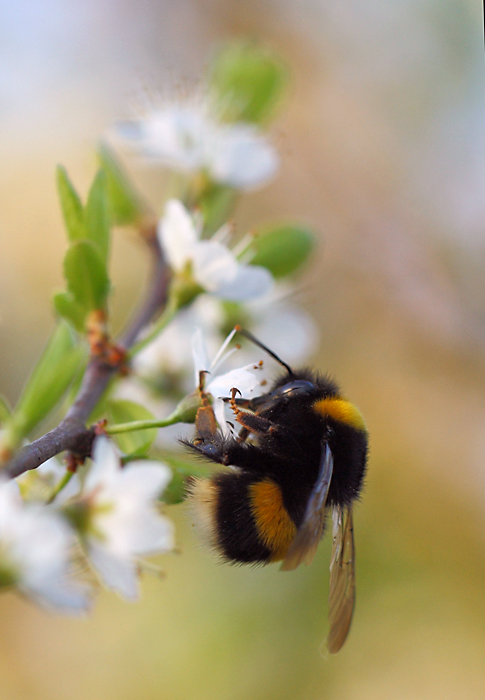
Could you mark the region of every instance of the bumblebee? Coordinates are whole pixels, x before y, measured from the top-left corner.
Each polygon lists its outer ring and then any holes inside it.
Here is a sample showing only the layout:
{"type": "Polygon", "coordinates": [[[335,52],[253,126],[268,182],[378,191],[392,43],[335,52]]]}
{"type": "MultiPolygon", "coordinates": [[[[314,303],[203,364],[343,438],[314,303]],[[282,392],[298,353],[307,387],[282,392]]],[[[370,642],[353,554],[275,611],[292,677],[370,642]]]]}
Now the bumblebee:
{"type": "Polygon", "coordinates": [[[330,566],[329,618],[330,628],[327,644],[331,654],[340,651],[349,631],[355,599],[355,562],[352,508],[361,491],[366,468],[368,444],[367,430],[361,412],[342,395],[336,383],[309,370],[295,371],[249,333],[238,328],[240,333],[270,354],[285,370],[266,394],[252,399],[239,399],[237,387],[233,388],[231,396],[224,398],[230,405],[240,430],[238,435],[225,436],[218,429],[210,402],[203,389],[203,376],[200,387],[202,404],[197,413],[195,438],[186,445],[205,458],[232,469],[216,472],[209,478],[193,480],[189,488],[189,499],[195,519],[206,538],[225,561],[241,564],[248,563],[261,564],[282,561],[281,570],[293,570],[303,562],[311,563],[324,530],[326,512],[331,509],[333,524],[333,543],[330,566]]]}

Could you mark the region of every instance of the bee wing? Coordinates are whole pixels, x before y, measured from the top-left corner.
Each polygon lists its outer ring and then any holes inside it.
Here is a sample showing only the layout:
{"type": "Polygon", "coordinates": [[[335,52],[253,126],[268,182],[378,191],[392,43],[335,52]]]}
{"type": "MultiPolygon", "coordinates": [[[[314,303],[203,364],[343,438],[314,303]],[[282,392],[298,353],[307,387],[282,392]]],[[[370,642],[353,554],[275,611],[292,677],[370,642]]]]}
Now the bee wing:
{"type": "Polygon", "coordinates": [[[333,471],[333,455],[327,443],[323,448],[319,475],[309,498],[303,521],[294,538],[282,563],[281,570],[292,570],[298,567],[303,561],[308,565],[312,561],[323,532],[325,516],[325,506],[333,471]]]}
{"type": "Polygon", "coordinates": [[[350,627],[355,599],[355,555],[353,531],[353,522],[352,511],[350,507],[335,506],[332,513],[333,525],[333,542],[330,566],[329,613],[330,630],[327,643],[330,653],[337,653],[344,644],[350,627]]]}

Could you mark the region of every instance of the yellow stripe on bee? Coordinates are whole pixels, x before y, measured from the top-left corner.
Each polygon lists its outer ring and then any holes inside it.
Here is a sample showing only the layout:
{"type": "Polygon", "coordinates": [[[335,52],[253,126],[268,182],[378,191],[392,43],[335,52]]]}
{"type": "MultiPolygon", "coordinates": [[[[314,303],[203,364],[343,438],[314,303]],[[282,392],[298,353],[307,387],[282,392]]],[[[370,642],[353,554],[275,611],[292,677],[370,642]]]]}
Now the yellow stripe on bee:
{"type": "Polygon", "coordinates": [[[296,527],[284,506],[281,490],[276,483],[269,478],[249,486],[251,507],[252,512],[260,540],[272,553],[269,561],[278,561],[284,558],[290,545],[296,534],[296,527]]]}
{"type": "Polygon", "coordinates": [[[316,411],[322,415],[328,417],[362,431],[367,431],[364,419],[360,411],[355,405],[344,399],[340,398],[327,398],[317,401],[313,406],[316,411]]]}

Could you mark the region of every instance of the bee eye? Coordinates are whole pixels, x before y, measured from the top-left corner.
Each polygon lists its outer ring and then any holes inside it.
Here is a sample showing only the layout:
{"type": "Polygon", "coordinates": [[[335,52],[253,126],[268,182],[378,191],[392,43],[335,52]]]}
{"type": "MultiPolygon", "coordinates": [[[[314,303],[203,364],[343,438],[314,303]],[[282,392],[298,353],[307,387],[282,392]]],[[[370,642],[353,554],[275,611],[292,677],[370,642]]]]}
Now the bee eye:
{"type": "Polygon", "coordinates": [[[251,408],[256,409],[262,407],[267,410],[277,406],[281,408],[294,398],[299,397],[310,396],[314,394],[316,386],[312,382],[304,380],[295,380],[279,387],[267,394],[256,398],[251,401],[251,408]]]}
{"type": "Polygon", "coordinates": [[[277,389],[274,393],[274,395],[284,395],[286,396],[290,394],[293,396],[300,396],[309,395],[313,393],[315,389],[315,385],[311,382],[304,380],[295,380],[295,381],[288,383],[277,389]]]}

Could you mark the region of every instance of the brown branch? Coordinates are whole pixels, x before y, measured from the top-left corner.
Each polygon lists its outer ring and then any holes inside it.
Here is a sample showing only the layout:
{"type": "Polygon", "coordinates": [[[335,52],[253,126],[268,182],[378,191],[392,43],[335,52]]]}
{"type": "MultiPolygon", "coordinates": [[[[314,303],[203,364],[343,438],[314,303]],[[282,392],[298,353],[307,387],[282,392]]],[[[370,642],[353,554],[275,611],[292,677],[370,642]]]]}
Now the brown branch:
{"type": "Polygon", "coordinates": [[[14,478],[29,470],[36,468],[52,457],[66,450],[85,456],[90,454],[95,435],[94,428],[87,428],[83,422],[72,418],[66,418],[54,429],[25,447],[2,468],[2,473],[14,478]]]}
{"type": "MultiPolygon", "coordinates": [[[[4,465],[1,472],[13,479],[26,471],[36,468],[48,459],[66,450],[76,453],[84,457],[90,455],[95,434],[94,427],[86,428],[86,423],[112,377],[119,371],[120,366],[107,364],[101,357],[92,357],[88,363],[79,392],[66,417],[57,427],[28,445],[4,465]]],[[[120,339],[119,344],[125,351],[132,346],[141,332],[164,307],[167,301],[169,277],[169,271],[155,235],[147,236],[147,241],[154,255],[155,262],[149,287],[145,299],[120,339]]]]}

